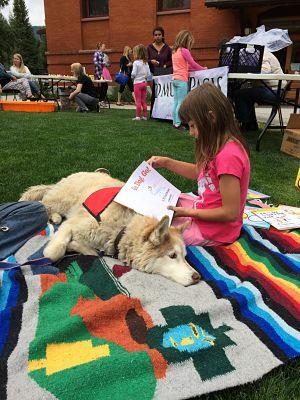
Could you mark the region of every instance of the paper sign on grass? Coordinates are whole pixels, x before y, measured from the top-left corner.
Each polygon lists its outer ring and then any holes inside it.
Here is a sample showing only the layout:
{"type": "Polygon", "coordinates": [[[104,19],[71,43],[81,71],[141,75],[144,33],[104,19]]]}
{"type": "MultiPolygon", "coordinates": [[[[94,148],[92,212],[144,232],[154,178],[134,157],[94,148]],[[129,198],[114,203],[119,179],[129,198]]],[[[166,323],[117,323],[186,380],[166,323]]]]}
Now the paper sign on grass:
{"type": "Polygon", "coordinates": [[[114,199],[114,201],[127,207],[143,215],[156,218],[160,220],[163,216],[168,215],[171,222],[174,212],[166,208],[170,205],[176,206],[179,196],[181,192],[160,174],[146,162],[144,160],[136,169],[129,178],[126,183],[114,199]]]}

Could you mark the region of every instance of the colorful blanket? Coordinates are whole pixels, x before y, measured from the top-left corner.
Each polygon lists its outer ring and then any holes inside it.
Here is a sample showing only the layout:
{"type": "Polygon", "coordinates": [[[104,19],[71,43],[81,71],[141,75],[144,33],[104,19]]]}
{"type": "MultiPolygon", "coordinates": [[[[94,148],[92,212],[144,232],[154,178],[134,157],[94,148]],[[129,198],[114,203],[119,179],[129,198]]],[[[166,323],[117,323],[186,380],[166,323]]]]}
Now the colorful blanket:
{"type": "Polygon", "coordinates": [[[8,259],[16,268],[0,271],[1,284],[0,291],[0,398],[13,400],[64,399],[183,399],[253,381],[275,368],[300,354],[299,314],[300,298],[299,281],[300,259],[300,233],[283,233],[258,231],[251,227],[245,228],[239,240],[232,245],[206,249],[195,247],[188,248],[188,260],[201,274],[203,279],[199,284],[186,288],[159,276],[145,274],[117,263],[112,258],[70,255],[55,265],[39,260],[52,228],[48,229],[30,240],[13,256],[8,259]]]}

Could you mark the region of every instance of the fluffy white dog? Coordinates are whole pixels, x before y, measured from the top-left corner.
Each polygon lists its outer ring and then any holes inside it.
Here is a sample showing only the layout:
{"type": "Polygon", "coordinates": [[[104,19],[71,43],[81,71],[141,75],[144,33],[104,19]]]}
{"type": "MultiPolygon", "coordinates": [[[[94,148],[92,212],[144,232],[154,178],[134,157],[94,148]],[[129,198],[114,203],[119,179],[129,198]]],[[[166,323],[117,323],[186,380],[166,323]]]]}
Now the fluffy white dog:
{"type": "Polygon", "coordinates": [[[200,279],[200,275],[185,261],[186,251],[181,234],[186,225],[177,228],[169,227],[169,219],[166,215],[159,221],[154,218],[146,217],[136,213],[132,210],[113,202],[103,211],[99,222],[81,205],[91,194],[100,189],[110,187],[121,186],[125,184],[103,172],[79,172],[62,179],[58,183],[51,185],[41,185],[31,187],[25,191],[20,200],[34,200],[41,201],[46,208],[50,219],[55,223],[60,223],[65,218],[55,235],[53,235],[44,251],[44,255],[54,261],[62,258],[68,249],[87,255],[97,255],[97,251],[102,250],[108,255],[117,255],[119,260],[141,271],[158,274],[186,286],[197,283],[200,279]]]}

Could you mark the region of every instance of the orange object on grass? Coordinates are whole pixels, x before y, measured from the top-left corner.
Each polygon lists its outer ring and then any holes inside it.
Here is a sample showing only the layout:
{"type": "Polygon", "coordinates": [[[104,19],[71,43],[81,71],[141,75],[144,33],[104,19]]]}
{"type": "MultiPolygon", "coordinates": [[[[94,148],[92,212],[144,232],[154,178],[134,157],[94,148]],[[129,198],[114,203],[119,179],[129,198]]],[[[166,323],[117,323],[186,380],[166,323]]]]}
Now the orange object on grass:
{"type": "Polygon", "coordinates": [[[30,112],[54,112],[56,108],[56,103],[52,102],[47,102],[37,101],[39,102],[33,101],[35,102],[29,101],[18,101],[0,100],[0,108],[4,111],[30,112]]]}

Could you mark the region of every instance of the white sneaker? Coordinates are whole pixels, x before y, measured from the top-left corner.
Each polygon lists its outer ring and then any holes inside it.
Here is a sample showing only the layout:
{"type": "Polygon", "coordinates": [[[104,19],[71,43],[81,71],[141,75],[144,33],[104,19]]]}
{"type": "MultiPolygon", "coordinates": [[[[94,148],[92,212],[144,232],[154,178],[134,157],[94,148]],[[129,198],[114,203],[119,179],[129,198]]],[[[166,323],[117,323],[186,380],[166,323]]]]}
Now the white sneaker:
{"type": "Polygon", "coordinates": [[[142,119],[139,117],[135,117],[131,119],[134,121],[135,119],[135,121],[139,121],[142,119]]]}
{"type": "Polygon", "coordinates": [[[147,120],[148,118],[144,116],[142,116],[142,120],[147,120]]]}

